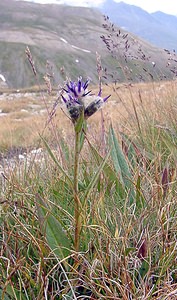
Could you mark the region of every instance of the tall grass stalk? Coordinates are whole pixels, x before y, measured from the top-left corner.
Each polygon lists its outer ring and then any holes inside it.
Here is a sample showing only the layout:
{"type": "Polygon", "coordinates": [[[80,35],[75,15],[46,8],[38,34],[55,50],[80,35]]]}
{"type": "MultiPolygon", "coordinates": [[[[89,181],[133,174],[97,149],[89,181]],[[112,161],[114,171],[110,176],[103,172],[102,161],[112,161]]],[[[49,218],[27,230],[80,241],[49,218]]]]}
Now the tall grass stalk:
{"type": "Polygon", "coordinates": [[[78,131],[75,126],[75,145],[74,164],[74,180],[73,178],[74,184],[73,183],[74,191],[74,206],[75,224],[75,230],[74,247],[76,252],[80,251],[79,250],[79,240],[81,228],[81,212],[82,208],[81,207],[81,203],[79,197],[78,183],[79,169],[80,148],[80,141],[82,126],[81,126],[78,131]]]}

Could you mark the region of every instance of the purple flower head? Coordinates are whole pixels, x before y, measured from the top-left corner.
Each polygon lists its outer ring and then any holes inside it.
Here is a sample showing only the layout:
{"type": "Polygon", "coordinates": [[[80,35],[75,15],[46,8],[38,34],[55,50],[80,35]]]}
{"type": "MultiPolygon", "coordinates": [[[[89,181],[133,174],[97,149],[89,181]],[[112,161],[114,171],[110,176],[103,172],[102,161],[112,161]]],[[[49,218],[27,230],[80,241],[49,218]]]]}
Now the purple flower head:
{"type": "Polygon", "coordinates": [[[73,123],[77,122],[78,119],[84,111],[84,115],[85,119],[86,119],[92,115],[98,110],[100,109],[110,96],[103,98],[101,96],[101,88],[97,96],[93,94],[91,94],[91,91],[88,91],[89,80],[83,81],[82,82],[82,77],[79,77],[77,82],[70,81],[66,83],[66,85],[61,96],[61,99],[63,106],[64,109],[71,119],[73,123]]]}
{"type": "Polygon", "coordinates": [[[87,81],[85,82],[82,81],[82,77],[79,77],[78,80],[78,82],[73,82],[71,81],[66,84],[66,88],[64,88],[64,91],[68,94],[74,98],[80,99],[90,93],[91,92],[87,90],[89,84],[89,80],[85,80],[87,81]]]}

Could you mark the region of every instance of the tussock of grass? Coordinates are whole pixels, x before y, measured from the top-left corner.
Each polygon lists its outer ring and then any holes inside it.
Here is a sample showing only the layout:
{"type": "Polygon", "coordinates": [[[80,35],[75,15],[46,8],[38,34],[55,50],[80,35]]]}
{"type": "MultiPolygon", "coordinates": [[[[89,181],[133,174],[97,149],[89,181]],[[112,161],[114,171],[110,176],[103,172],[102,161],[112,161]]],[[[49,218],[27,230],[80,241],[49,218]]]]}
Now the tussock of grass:
{"type": "MultiPolygon", "coordinates": [[[[104,131],[99,112],[90,119],[87,137],[81,155],[79,181],[79,194],[84,206],[81,212],[82,228],[80,236],[80,251],[75,253],[73,244],[74,222],[72,180],[73,176],[73,134],[70,121],[58,111],[42,135],[47,137],[46,149],[43,144],[43,159],[37,162],[31,157],[31,163],[25,163],[4,174],[1,181],[1,249],[0,255],[1,263],[0,294],[2,299],[152,299],[176,299],[177,283],[176,260],[177,213],[176,208],[177,192],[176,188],[177,148],[176,97],[176,82],[145,84],[130,86],[117,86],[104,88],[102,93],[109,94],[110,89],[113,97],[104,108],[104,131]],[[110,147],[110,157],[105,160],[105,154],[110,147]]],[[[35,145],[38,132],[45,127],[45,117],[30,116],[23,119],[24,133],[23,131],[24,145],[35,145]]],[[[17,133],[22,129],[9,119],[3,131],[12,132],[10,145],[14,145],[16,139],[21,141],[17,133]]]]}

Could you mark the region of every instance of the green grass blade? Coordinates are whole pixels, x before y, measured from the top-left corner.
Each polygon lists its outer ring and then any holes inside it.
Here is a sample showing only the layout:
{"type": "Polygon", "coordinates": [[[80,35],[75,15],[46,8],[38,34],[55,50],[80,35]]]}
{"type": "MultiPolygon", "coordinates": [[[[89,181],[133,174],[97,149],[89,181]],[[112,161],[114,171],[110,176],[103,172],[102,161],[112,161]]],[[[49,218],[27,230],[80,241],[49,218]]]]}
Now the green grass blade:
{"type": "Polygon", "coordinates": [[[50,156],[57,166],[60,171],[65,177],[72,188],[73,188],[73,184],[72,180],[65,171],[62,167],[57,159],[53,153],[51,149],[45,139],[41,136],[41,138],[50,156]]]}
{"type": "Polygon", "coordinates": [[[114,167],[120,179],[120,180],[124,186],[129,188],[131,185],[131,181],[130,181],[132,178],[129,167],[125,158],[122,150],[119,144],[114,131],[113,127],[111,125],[109,132],[109,143],[111,150],[111,156],[113,161],[114,167]]]}
{"type": "Polygon", "coordinates": [[[82,149],[84,144],[85,138],[85,133],[87,129],[87,122],[84,120],[82,128],[80,135],[80,147],[79,151],[80,153],[82,149]]]}
{"type": "Polygon", "coordinates": [[[139,210],[140,209],[145,207],[145,200],[141,190],[141,176],[139,175],[136,182],[136,191],[135,189],[136,197],[135,195],[136,202],[136,206],[139,210]]]}
{"type": "Polygon", "coordinates": [[[149,262],[148,261],[144,259],[141,266],[139,270],[139,274],[141,279],[139,280],[141,280],[145,277],[149,270],[149,262]]]}

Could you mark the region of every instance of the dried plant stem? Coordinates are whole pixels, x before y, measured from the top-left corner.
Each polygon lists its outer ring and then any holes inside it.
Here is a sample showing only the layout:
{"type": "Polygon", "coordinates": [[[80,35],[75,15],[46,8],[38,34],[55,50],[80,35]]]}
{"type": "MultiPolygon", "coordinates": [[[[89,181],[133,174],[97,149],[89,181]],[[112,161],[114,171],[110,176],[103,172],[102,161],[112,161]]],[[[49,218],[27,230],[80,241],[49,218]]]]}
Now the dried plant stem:
{"type": "Polygon", "coordinates": [[[79,250],[79,240],[80,232],[81,228],[80,215],[81,210],[79,197],[78,192],[78,181],[79,167],[79,163],[80,145],[80,132],[75,131],[75,149],[74,168],[74,205],[75,223],[75,234],[74,243],[75,251],[78,252],[79,250]]]}

